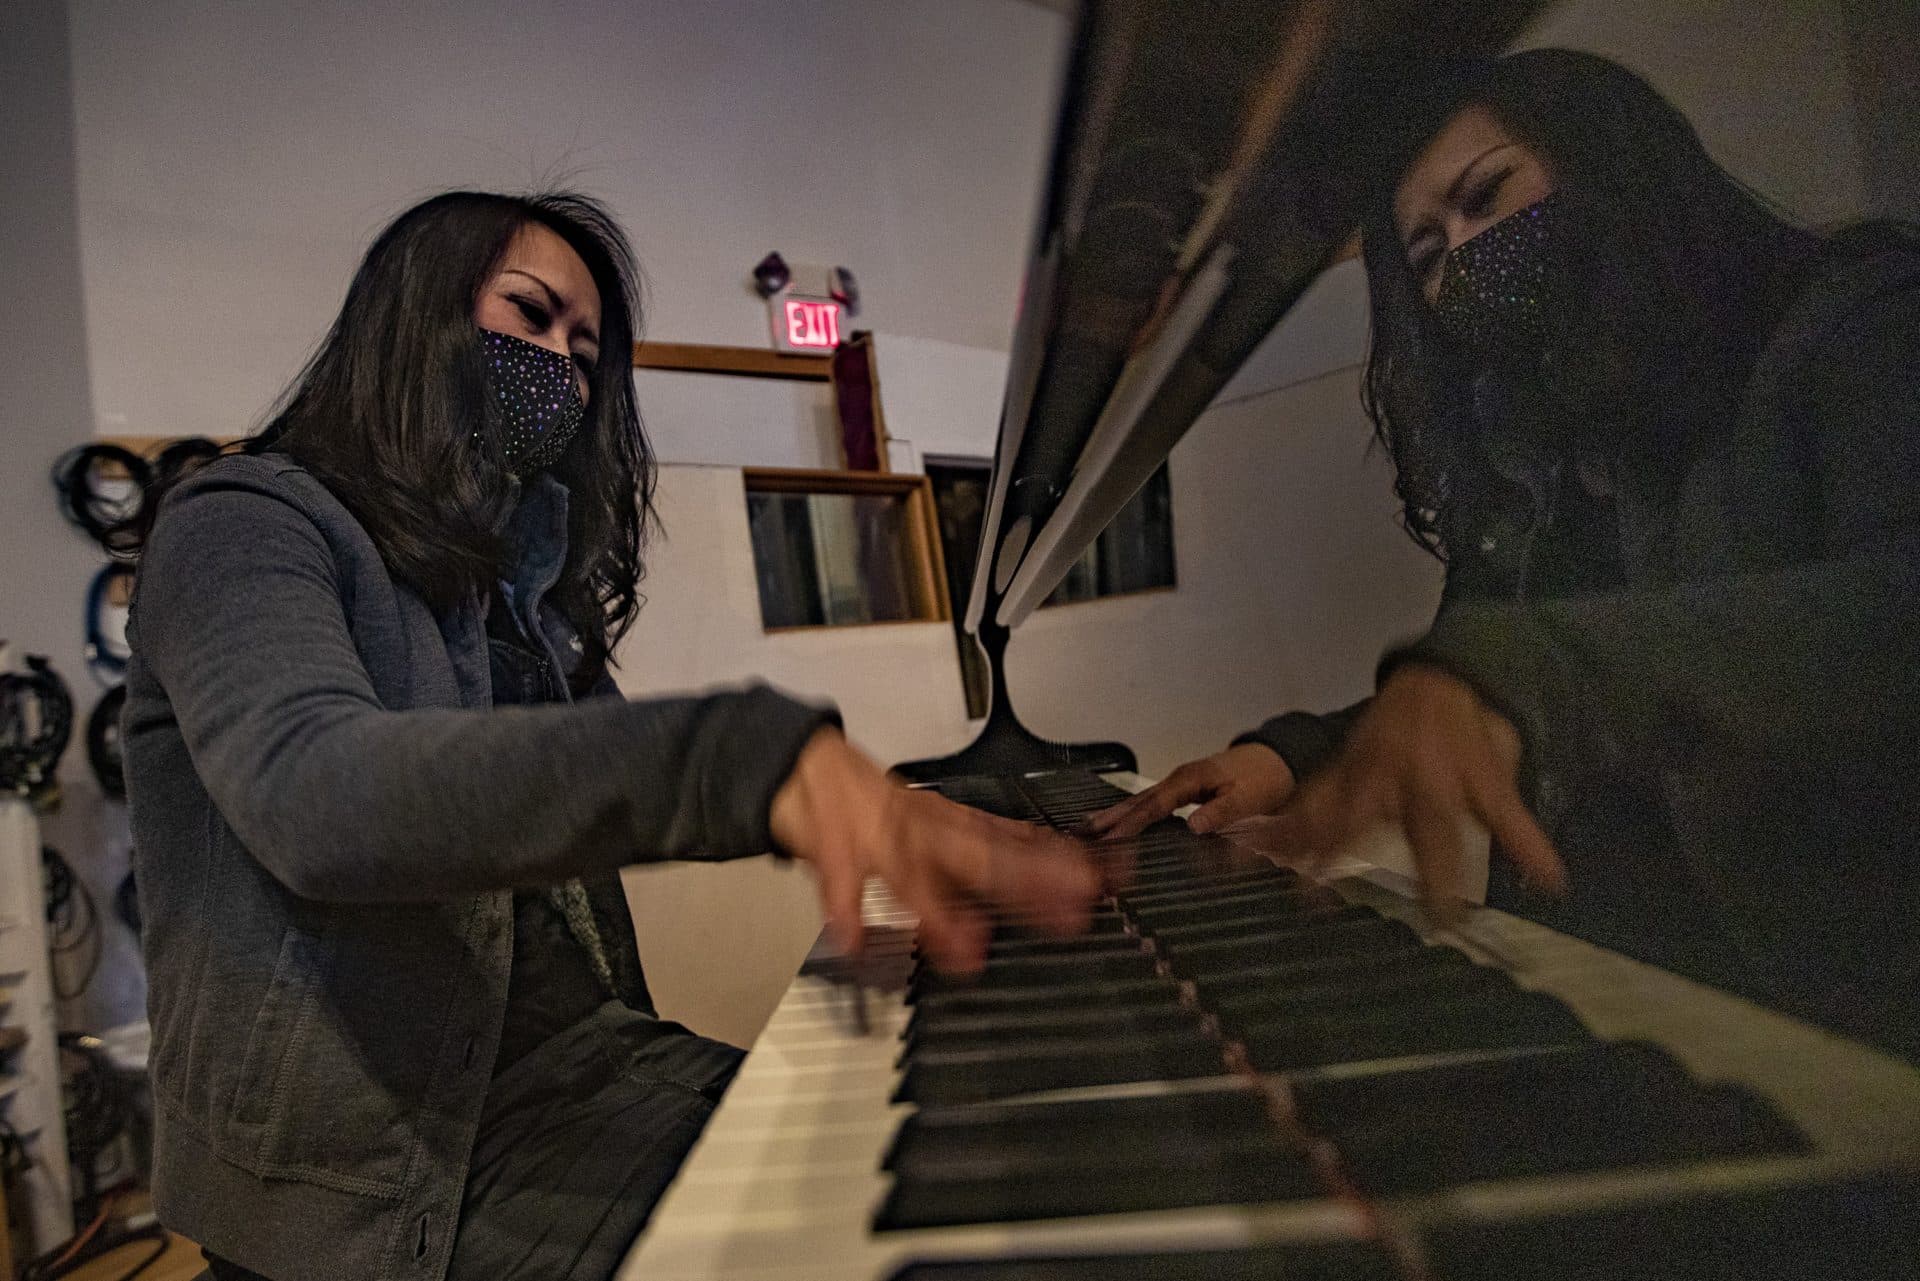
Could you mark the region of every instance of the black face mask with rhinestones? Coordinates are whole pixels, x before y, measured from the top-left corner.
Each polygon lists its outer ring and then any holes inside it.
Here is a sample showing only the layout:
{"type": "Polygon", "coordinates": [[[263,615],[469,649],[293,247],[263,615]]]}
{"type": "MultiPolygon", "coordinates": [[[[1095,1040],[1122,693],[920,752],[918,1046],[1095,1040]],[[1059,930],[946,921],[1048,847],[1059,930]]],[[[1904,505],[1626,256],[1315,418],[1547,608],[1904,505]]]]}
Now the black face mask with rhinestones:
{"type": "Polygon", "coordinates": [[[499,432],[502,457],[510,473],[524,477],[556,462],[584,424],[585,408],[571,357],[505,333],[481,328],[479,335],[494,415],[493,428],[499,432]]]}
{"type": "Polygon", "coordinates": [[[1538,354],[1547,342],[1549,317],[1560,283],[1555,267],[1556,235],[1562,224],[1561,208],[1551,196],[1518,210],[1447,253],[1434,309],[1442,329],[1475,356],[1515,358],[1538,354]]]}

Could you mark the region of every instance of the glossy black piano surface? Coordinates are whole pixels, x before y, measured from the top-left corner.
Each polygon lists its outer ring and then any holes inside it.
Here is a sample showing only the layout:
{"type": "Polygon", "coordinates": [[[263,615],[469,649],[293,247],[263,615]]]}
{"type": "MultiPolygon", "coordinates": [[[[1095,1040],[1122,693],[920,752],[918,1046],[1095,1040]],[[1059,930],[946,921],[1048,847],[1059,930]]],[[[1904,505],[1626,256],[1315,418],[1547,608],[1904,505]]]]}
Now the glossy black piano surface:
{"type": "MultiPolygon", "coordinates": [[[[1063,941],[1001,922],[981,977],[961,982],[918,966],[910,933],[876,893],[867,1019],[849,1019],[848,987],[831,972],[795,982],[621,1275],[780,1281],[1067,1281],[1278,1277],[1461,1281],[1920,1278],[1920,1070],[1809,1026],[1502,913],[1475,909],[1458,931],[1440,932],[1378,873],[1315,884],[1169,821],[1129,847],[1103,847],[1122,874],[1085,935],[1063,941]]],[[[943,790],[1001,815],[1070,829],[1121,792],[1086,772],[953,779],[943,790]]]]}
{"type": "MultiPolygon", "coordinates": [[[[984,974],[963,982],[915,968],[896,1100],[913,1105],[882,1161],[892,1184],[873,1221],[879,1232],[1329,1198],[1365,1205],[1493,1181],[1687,1167],[1808,1154],[1809,1139],[1768,1100],[1743,1086],[1703,1083],[1657,1045],[1599,1038],[1562,1002],[1281,867],[1246,863],[1171,821],[1134,843],[1096,931],[1073,941],[1041,940],[1011,924],[997,930],[984,974]],[[1099,1087],[1171,1082],[1175,1088],[1102,1096],[1099,1087]]],[[[910,1264],[899,1281],[1076,1281],[1080,1278],[1289,1277],[1888,1277],[1916,1275],[1916,1184],[1892,1175],[1848,1182],[1815,1177],[1759,1189],[1655,1196],[1602,1211],[1545,1215],[1495,1227],[1445,1220],[1412,1241],[910,1264]]],[[[1089,774],[1059,773],[1018,778],[960,778],[942,790],[993,812],[1068,829],[1125,793],[1089,774]]]]}

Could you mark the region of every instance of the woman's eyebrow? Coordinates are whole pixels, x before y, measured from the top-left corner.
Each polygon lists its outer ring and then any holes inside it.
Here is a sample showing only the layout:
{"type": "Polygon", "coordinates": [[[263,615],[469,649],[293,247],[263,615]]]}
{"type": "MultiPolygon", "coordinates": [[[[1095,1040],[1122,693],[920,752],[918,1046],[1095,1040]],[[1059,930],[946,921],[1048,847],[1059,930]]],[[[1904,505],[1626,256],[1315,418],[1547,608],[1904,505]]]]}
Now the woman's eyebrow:
{"type": "MultiPolygon", "coordinates": [[[[522,276],[534,282],[544,293],[552,310],[557,313],[564,313],[569,309],[567,304],[555,290],[544,280],[530,272],[515,268],[504,268],[502,273],[522,276]]],[[[575,331],[590,341],[597,347],[599,343],[598,334],[592,326],[582,322],[576,326],[575,331]]]]}
{"type": "Polygon", "coordinates": [[[1509,142],[1494,145],[1476,156],[1456,174],[1444,197],[1445,204],[1456,207],[1468,178],[1487,157],[1519,144],[1509,142]]]}

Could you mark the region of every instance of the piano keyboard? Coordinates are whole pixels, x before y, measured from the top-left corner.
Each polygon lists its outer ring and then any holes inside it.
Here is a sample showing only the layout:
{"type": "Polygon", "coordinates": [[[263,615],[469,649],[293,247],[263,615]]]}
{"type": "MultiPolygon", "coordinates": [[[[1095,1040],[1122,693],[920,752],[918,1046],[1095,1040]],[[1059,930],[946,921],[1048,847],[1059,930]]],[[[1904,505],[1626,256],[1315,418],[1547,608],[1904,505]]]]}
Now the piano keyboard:
{"type": "MultiPolygon", "coordinates": [[[[1135,873],[1080,939],[1054,941],[1002,927],[979,980],[959,983],[916,966],[908,920],[875,892],[863,988],[810,965],[784,999],[618,1277],[787,1281],[1144,1281],[1148,1278],[1642,1279],[1920,1278],[1920,1071],[1847,1040],[1506,914],[1478,908],[1456,932],[1431,929],[1400,878],[1373,870],[1317,885],[1168,822],[1138,841],[1135,873]]],[[[943,783],[955,800],[1068,829],[1124,792],[1088,774],[943,783]]]]}

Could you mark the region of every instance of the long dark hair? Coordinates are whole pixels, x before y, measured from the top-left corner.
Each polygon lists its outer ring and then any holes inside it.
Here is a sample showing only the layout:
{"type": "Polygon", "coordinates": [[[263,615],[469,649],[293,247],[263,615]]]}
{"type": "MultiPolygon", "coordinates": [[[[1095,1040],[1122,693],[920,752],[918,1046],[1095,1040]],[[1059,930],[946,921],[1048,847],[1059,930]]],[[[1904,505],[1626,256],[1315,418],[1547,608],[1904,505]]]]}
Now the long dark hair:
{"type": "Polygon", "coordinates": [[[1362,395],[1379,440],[1393,456],[1405,528],[1418,543],[1441,559],[1498,480],[1477,451],[1488,420],[1512,409],[1512,399],[1488,394],[1485,373],[1441,333],[1408,264],[1392,215],[1392,193],[1415,152],[1456,110],[1479,104],[1542,158],[1555,182],[1556,202],[1579,234],[1571,244],[1583,304],[1577,316],[1548,318],[1569,327],[1558,346],[1570,358],[1565,381],[1596,392],[1556,406],[1561,413],[1615,416],[1604,427],[1621,448],[1649,452],[1677,468],[1702,415],[1733,408],[1762,341],[1801,284],[1822,238],[1796,228],[1712,160],[1685,117],[1636,74],[1598,55],[1544,48],[1452,67],[1441,91],[1419,105],[1426,118],[1403,133],[1408,146],[1385,160],[1363,218],[1363,247],[1374,323],[1362,395]]]}
{"type": "Polygon", "coordinates": [[[323,482],[363,524],[391,572],[438,609],[487,593],[502,570],[501,526],[515,490],[499,453],[500,433],[477,430],[492,412],[472,315],[476,300],[517,233],[533,224],[551,229],[579,254],[599,291],[601,356],[591,372],[586,424],[551,472],[570,492],[568,557],[552,598],[581,635],[585,656],[574,681],[582,689],[604,672],[608,654],[638,613],[643,549],[653,525],[654,464],[637,409],[629,360],[639,325],[640,278],[630,245],[605,207],[569,191],[518,196],[457,190],[433,197],[397,216],[373,241],[351,282],[338,319],[245,452],[285,451],[323,482]]]}

